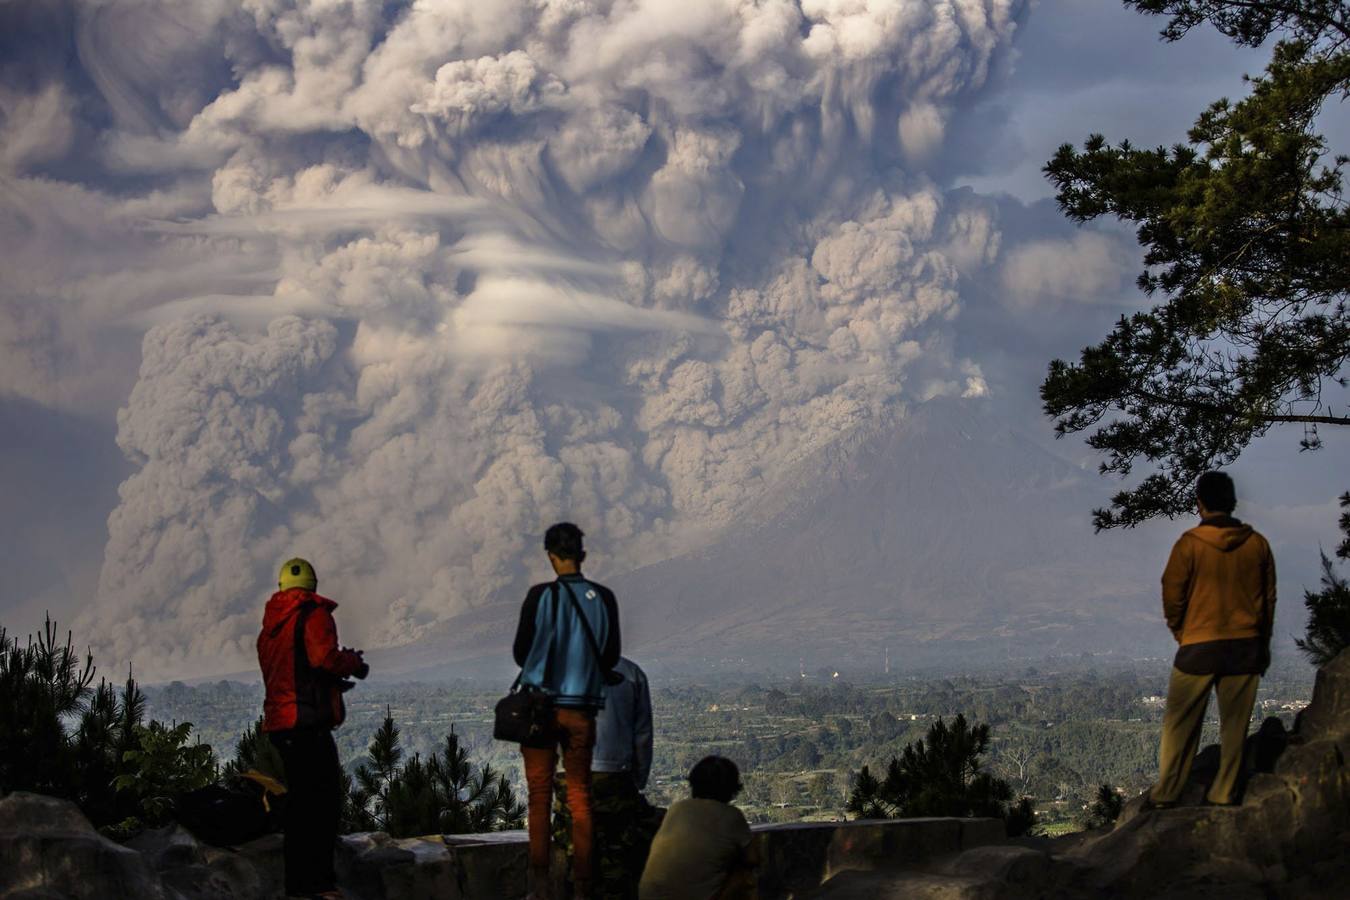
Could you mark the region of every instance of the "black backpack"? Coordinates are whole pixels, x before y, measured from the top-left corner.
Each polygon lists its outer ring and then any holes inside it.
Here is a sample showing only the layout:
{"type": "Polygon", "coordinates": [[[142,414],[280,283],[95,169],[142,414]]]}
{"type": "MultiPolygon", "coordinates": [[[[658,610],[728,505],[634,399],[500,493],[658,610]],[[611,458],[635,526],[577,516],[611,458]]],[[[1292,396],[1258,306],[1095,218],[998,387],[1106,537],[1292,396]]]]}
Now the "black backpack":
{"type": "Polygon", "coordinates": [[[227,847],[243,844],[279,829],[281,823],[280,812],[285,798],[273,787],[257,779],[253,772],[232,779],[226,784],[215,784],[181,795],[176,802],[173,813],[175,820],[203,842],[214,846],[227,847]]]}

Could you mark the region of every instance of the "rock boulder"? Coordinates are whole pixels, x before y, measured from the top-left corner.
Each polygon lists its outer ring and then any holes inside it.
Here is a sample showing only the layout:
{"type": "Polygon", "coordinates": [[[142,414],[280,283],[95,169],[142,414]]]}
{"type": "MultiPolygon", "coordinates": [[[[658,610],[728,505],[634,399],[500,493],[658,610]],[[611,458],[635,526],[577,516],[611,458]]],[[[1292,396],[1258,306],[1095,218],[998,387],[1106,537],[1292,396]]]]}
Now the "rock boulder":
{"type": "Polygon", "coordinates": [[[0,799],[0,897],[37,899],[42,897],[83,898],[134,897],[149,900],[170,900],[170,895],[143,854],[101,836],[72,803],[41,795],[17,792],[0,799]]]}

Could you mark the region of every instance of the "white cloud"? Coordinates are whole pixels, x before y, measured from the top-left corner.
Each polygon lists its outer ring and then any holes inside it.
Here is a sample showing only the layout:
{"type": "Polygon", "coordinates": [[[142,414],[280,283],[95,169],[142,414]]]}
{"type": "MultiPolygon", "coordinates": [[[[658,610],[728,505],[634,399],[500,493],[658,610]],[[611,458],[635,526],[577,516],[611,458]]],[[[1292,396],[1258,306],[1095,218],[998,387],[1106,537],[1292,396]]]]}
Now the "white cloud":
{"type": "Polygon", "coordinates": [[[1001,267],[1001,282],[1006,292],[1006,301],[1015,308],[1052,307],[1068,302],[1090,304],[1113,298],[1123,290],[1135,265],[1133,256],[1120,239],[1108,234],[1081,232],[1067,240],[1051,239],[1028,242],[1016,246],[1008,253],[1001,267]]]}
{"type": "MultiPolygon", "coordinates": [[[[1008,43],[1019,4],[1008,0],[803,0],[596,3],[452,0],[413,4],[387,23],[380,1],[207,3],[192,12],[159,0],[81,5],[94,79],[112,117],[87,161],[95,188],[5,175],[0,231],[25,237],[30,271],[0,275],[0,338],[6,387],[45,402],[105,378],[97,337],[106,328],[147,328],[139,378],[119,417],[119,442],[138,465],[112,518],[98,601],[81,624],[148,676],[249,664],[259,607],[279,559],[308,554],[340,602],[350,641],[400,642],[475,606],[515,598],[540,529],[558,516],[578,517],[614,566],[639,562],[735,518],[776,471],[909,400],[934,392],[979,395],[984,377],[943,338],[959,309],[958,278],[995,258],[1000,235],[990,212],[974,202],[950,202],[921,171],[942,144],[947,110],[985,82],[993,54],[1008,43]]],[[[45,136],[22,159],[62,154],[70,84],[23,107],[45,136]]]]}
{"type": "Polygon", "coordinates": [[[74,117],[73,100],[60,83],[50,83],[35,92],[27,93],[0,84],[0,172],[13,172],[35,163],[47,162],[65,156],[75,138],[77,129],[74,117]]]}

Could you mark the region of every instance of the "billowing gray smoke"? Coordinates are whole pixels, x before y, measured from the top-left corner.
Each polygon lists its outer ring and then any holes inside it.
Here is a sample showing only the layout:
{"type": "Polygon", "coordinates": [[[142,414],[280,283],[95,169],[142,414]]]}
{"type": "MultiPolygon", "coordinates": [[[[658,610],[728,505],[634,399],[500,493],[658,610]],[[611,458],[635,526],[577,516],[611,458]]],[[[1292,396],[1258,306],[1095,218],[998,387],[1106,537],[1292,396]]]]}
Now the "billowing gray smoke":
{"type": "MultiPolygon", "coordinates": [[[[155,286],[109,307],[86,297],[71,308],[146,326],[140,377],[119,418],[119,444],[139,464],[112,518],[98,601],[84,626],[149,677],[246,666],[262,599],[280,559],[304,554],[342,601],[345,636],[373,644],[403,642],[469,608],[515,598],[543,525],[565,515],[588,529],[608,571],[687,548],[734,518],[777,471],[850,429],[934,393],[981,394],[980,369],[950,352],[960,271],[992,261],[999,239],[991,212],[976,201],[952,202],[923,172],[942,153],[949,110],[982,82],[1013,31],[1018,0],[430,0],[391,10],[386,0],[252,0],[185,4],[159,0],[90,1],[75,8],[80,66],[106,103],[106,123],[77,122],[58,86],[0,100],[46,129],[29,137],[69,148],[69,129],[94,128],[101,161],[123,186],[99,207],[148,261],[135,283],[155,286]]],[[[5,143],[7,154],[42,153],[5,143]]]]}

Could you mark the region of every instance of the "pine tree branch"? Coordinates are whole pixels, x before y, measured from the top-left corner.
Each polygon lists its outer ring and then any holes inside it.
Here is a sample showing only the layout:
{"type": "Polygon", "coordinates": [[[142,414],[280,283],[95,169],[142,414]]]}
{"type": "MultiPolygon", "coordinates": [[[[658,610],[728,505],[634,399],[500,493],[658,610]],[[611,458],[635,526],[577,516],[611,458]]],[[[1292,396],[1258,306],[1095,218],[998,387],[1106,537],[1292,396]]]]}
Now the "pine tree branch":
{"type": "MultiPolygon", "coordinates": [[[[1145,400],[1162,405],[1167,405],[1227,415],[1230,411],[1220,405],[1201,401],[1167,396],[1148,391],[1142,388],[1135,387],[1128,390],[1129,395],[1141,400],[1145,400]]],[[[1260,422],[1279,423],[1300,423],[1350,426],[1350,416],[1319,415],[1311,414],[1257,414],[1252,417],[1260,422]]]]}

